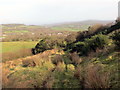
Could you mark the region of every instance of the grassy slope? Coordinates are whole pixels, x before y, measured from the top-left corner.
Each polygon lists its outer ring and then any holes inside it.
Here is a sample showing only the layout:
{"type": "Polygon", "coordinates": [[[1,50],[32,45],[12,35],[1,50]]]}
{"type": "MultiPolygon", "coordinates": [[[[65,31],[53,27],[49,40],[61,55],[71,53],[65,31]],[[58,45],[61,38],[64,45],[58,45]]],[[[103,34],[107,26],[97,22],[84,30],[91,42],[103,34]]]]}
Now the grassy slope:
{"type": "MultiPolygon", "coordinates": [[[[33,88],[34,86],[39,88],[40,87],[45,87],[52,88],[50,87],[59,88],[80,88],[81,86],[79,79],[76,79],[75,74],[76,69],[75,71],[74,65],[67,64],[71,67],[68,67],[68,71],[66,72],[65,68],[65,64],[60,64],[56,66],[53,63],[52,65],[51,59],[49,59],[52,55],[57,53],[59,53],[53,50],[49,50],[51,51],[46,51],[40,54],[26,58],[13,61],[10,61],[14,64],[12,65],[11,63],[7,62],[3,64],[3,68],[4,72],[3,71],[4,78],[3,76],[4,84],[4,85],[8,85],[3,87],[28,87],[33,88]],[[26,64],[29,63],[30,65],[30,60],[34,60],[37,66],[38,67],[23,67],[21,60],[27,60],[26,63],[26,64]],[[6,81],[8,80],[9,82],[6,81]],[[15,63],[15,67],[14,65],[15,63]],[[38,57],[40,58],[37,58],[38,57]],[[6,78],[7,77],[9,78],[6,78]]],[[[80,57],[83,59],[83,63],[79,65],[82,66],[80,67],[84,66],[86,67],[90,65],[89,64],[99,65],[103,66],[104,69],[101,69],[105,71],[113,70],[114,72],[115,73],[111,73],[111,80],[113,80],[113,81],[109,83],[115,86],[113,87],[118,87],[118,84],[115,83],[118,83],[117,78],[118,80],[117,67],[117,62],[119,58],[118,53],[120,52],[116,52],[112,51],[114,52],[108,53],[108,54],[95,57],[91,57],[89,61],[88,57],[80,57]]],[[[90,73],[86,73],[89,75],[90,74],[90,78],[88,76],[88,80],[89,78],[90,80],[92,76],[94,81],[94,73],[96,76],[96,72],[92,72],[93,75],[90,73]]],[[[99,82],[100,84],[102,83],[100,82],[99,82]]],[[[80,68],[78,69],[81,70],[80,68]]],[[[96,81],[97,82],[100,80],[96,81]]],[[[91,84],[91,81],[90,82],[91,84]]]]}
{"type": "MultiPolygon", "coordinates": [[[[29,60],[27,62],[28,64],[30,60],[37,61],[35,62],[40,61],[36,64],[38,64],[39,62],[40,66],[39,65],[36,67],[23,67],[21,61],[16,60],[16,62],[18,62],[21,64],[16,64],[14,67],[15,60],[13,63],[11,60],[12,64],[8,62],[6,62],[3,66],[4,71],[3,74],[4,77],[2,78],[5,79],[6,79],[6,83],[4,80],[4,85],[5,85],[9,85],[7,87],[33,87],[31,88],[38,87],[46,87],[50,88],[53,87],[58,88],[58,87],[62,88],[71,87],[77,87],[75,88],[81,87],[78,80],[74,77],[74,70],[73,68],[73,72],[71,69],[66,72],[64,67],[62,71],[61,69],[61,65],[58,65],[54,71],[54,67],[55,67],[51,61],[51,58],[48,57],[52,57],[52,53],[51,55],[47,55],[47,53],[44,53],[45,56],[42,56],[42,54],[38,55],[36,55],[35,58],[33,58],[34,56],[27,59],[29,60]],[[8,80],[9,82],[6,84],[7,80],[8,80]]],[[[89,64],[98,65],[100,65],[104,67],[103,71],[107,71],[108,72],[109,70],[113,71],[111,77],[112,82],[109,83],[115,87],[119,86],[118,85],[117,83],[118,83],[117,79],[118,75],[117,71],[118,65],[118,61],[120,57],[120,53],[113,50],[111,53],[109,50],[109,53],[104,54],[102,53],[104,52],[100,53],[92,53],[96,55],[92,57],[86,57],[80,58],[84,61],[78,66],[89,66],[89,64]]],[[[28,42],[9,42],[7,42],[2,43],[7,45],[5,46],[4,44],[4,52],[7,51],[13,51],[16,49],[25,48],[29,48],[34,47],[34,46],[36,43],[29,42],[29,45],[28,42]],[[10,49],[10,48],[14,46],[15,46],[14,48],[10,49]],[[10,47],[7,47],[8,46],[10,47]]],[[[87,81],[91,83],[91,77],[89,78],[88,76],[88,80],[87,81]],[[89,80],[90,78],[90,82],[89,80]]],[[[89,76],[91,75],[92,77],[91,73],[87,73],[88,75],[89,76]]],[[[18,60],[22,60],[21,58],[18,60]]],[[[93,76],[93,80],[95,80],[94,78],[93,76]]],[[[93,82],[92,86],[94,84],[93,82]]],[[[98,83],[97,80],[96,82],[98,83]]],[[[50,53],[49,51],[48,53],[50,53]]],[[[72,66],[74,67],[74,65],[72,66]]],[[[79,69],[81,69],[80,67],[79,69]]],[[[5,87],[7,86],[3,86],[5,87]]],[[[104,80],[104,77],[103,78],[104,80]]]]}

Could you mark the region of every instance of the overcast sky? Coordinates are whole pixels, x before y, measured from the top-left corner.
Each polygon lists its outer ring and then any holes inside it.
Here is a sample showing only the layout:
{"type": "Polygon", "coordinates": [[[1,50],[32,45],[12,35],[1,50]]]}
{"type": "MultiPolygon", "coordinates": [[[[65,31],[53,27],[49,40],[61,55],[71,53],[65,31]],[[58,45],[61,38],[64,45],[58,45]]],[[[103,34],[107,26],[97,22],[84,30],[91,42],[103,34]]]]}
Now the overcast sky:
{"type": "Polygon", "coordinates": [[[114,20],[117,18],[118,14],[118,1],[120,0],[0,0],[0,23],[16,23],[33,24],[39,24],[37,25],[46,24],[56,23],[67,22],[75,21],[92,20],[114,20]]]}

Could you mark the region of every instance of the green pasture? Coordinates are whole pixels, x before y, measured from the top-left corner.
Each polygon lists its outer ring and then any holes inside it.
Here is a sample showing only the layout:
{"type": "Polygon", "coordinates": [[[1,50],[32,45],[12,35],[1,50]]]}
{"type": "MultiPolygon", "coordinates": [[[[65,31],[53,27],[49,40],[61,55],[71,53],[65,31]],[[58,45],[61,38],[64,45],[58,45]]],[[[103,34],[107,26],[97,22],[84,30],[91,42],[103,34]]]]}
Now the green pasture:
{"type": "Polygon", "coordinates": [[[14,30],[12,31],[6,31],[3,33],[25,33],[30,31],[24,30],[14,30]]]}
{"type": "Polygon", "coordinates": [[[65,31],[79,31],[79,29],[68,28],[64,27],[52,27],[52,30],[65,31]]]}
{"type": "Polygon", "coordinates": [[[0,51],[5,52],[13,52],[18,50],[27,48],[31,48],[35,47],[36,43],[37,45],[37,40],[36,42],[34,41],[30,42],[0,42],[0,46],[3,48],[0,48],[0,51]]]}
{"type": "Polygon", "coordinates": [[[53,30],[64,31],[83,31],[87,29],[89,27],[86,25],[81,26],[80,28],[76,28],[64,27],[54,27],[50,28],[53,30]]]}

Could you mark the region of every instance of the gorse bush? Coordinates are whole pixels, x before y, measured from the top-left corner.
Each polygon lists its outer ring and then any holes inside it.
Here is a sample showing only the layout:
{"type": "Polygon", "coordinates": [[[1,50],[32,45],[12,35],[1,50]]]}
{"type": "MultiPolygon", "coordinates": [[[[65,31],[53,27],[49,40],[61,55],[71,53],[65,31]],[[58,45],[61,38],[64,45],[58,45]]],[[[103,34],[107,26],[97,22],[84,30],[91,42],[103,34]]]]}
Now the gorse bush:
{"type": "Polygon", "coordinates": [[[72,42],[76,41],[77,33],[73,33],[69,35],[65,38],[65,41],[68,43],[74,43],[72,42]]]}
{"type": "Polygon", "coordinates": [[[46,50],[49,50],[53,48],[52,44],[50,45],[51,44],[47,42],[46,39],[41,39],[37,44],[33,50],[32,48],[32,53],[35,54],[40,53],[46,50]]]}
{"type": "Polygon", "coordinates": [[[79,41],[83,41],[87,38],[89,38],[95,35],[102,33],[104,33],[108,27],[109,26],[105,26],[100,24],[95,24],[97,25],[90,26],[87,31],[79,32],[78,31],[78,36],[77,34],[76,39],[77,43],[79,41]]]}
{"type": "Polygon", "coordinates": [[[120,49],[119,45],[120,47],[120,31],[116,31],[113,35],[112,38],[115,42],[115,46],[116,45],[118,49],[120,49]]]}
{"type": "Polygon", "coordinates": [[[89,32],[92,33],[97,31],[103,28],[103,25],[101,24],[96,24],[88,28],[89,32]]]}
{"type": "Polygon", "coordinates": [[[108,72],[102,72],[103,68],[99,65],[91,65],[93,66],[88,65],[85,69],[85,76],[84,74],[85,81],[84,81],[86,89],[87,88],[109,88],[109,77],[110,79],[109,74],[108,72]]]}
{"type": "Polygon", "coordinates": [[[60,63],[61,62],[63,62],[63,60],[62,56],[58,54],[59,55],[55,55],[52,59],[52,63],[56,65],[60,63]]]}
{"type": "Polygon", "coordinates": [[[54,73],[55,81],[53,85],[53,88],[64,88],[62,89],[71,88],[81,88],[81,86],[79,84],[79,80],[74,77],[74,66],[72,65],[68,65],[69,69],[68,67],[69,70],[66,72],[65,70],[61,72],[57,70],[56,69],[54,73]]]}
{"type": "Polygon", "coordinates": [[[107,45],[108,45],[110,40],[106,35],[105,35],[100,34],[96,35],[90,38],[86,39],[85,40],[84,42],[80,42],[80,41],[76,43],[69,45],[68,49],[67,47],[68,51],[72,52],[76,52],[81,55],[86,55],[91,51],[92,51],[96,52],[97,48],[102,49],[107,45]]]}
{"type": "Polygon", "coordinates": [[[57,47],[57,48],[62,47],[60,48],[65,47],[65,45],[64,38],[59,38],[61,37],[56,38],[52,38],[48,37],[48,38],[41,39],[37,44],[35,47],[35,48],[32,49],[33,54],[35,54],[43,52],[46,50],[49,50],[53,49],[57,47]]]}
{"type": "Polygon", "coordinates": [[[89,39],[86,39],[85,42],[86,43],[88,44],[88,47],[92,50],[96,51],[97,48],[100,48],[101,49],[105,47],[106,44],[107,46],[109,42],[109,38],[107,36],[100,34],[98,35],[96,35],[89,39]]]}

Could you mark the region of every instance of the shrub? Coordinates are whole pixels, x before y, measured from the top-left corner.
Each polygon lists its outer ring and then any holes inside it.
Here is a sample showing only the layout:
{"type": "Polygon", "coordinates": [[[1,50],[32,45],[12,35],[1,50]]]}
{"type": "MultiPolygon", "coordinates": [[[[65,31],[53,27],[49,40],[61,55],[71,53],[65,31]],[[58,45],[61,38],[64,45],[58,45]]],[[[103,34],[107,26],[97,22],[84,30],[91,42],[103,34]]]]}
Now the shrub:
{"type": "Polygon", "coordinates": [[[88,31],[78,32],[78,34],[76,38],[76,41],[83,41],[87,38],[89,38],[93,36],[104,32],[107,28],[107,26],[104,26],[100,24],[95,24],[97,25],[94,25],[88,28],[88,31]]]}
{"type": "Polygon", "coordinates": [[[89,51],[88,43],[84,42],[78,42],[76,43],[75,44],[75,49],[76,49],[78,54],[81,55],[87,55],[87,54],[89,51]]]}
{"type": "Polygon", "coordinates": [[[103,25],[101,24],[96,24],[88,28],[90,33],[93,33],[103,28],[103,25]]]}
{"type": "Polygon", "coordinates": [[[65,88],[63,89],[70,88],[80,88],[79,81],[79,80],[74,77],[74,72],[72,71],[67,71],[69,72],[63,71],[64,72],[55,71],[54,73],[55,81],[53,87],[54,88],[65,88]]]}
{"type": "Polygon", "coordinates": [[[60,63],[62,62],[58,63],[57,67],[56,65],[56,70],[60,72],[66,71],[65,70],[65,66],[64,62],[60,63]]]}
{"type": "Polygon", "coordinates": [[[107,46],[109,42],[109,38],[107,36],[100,34],[98,35],[96,35],[90,38],[91,39],[86,39],[85,42],[89,44],[88,45],[90,48],[91,49],[95,51],[96,51],[97,48],[103,49],[105,46],[106,44],[107,46]]]}
{"type": "Polygon", "coordinates": [[[96,52],[97,48],[102,49],[109,44],[110,39],[108,38],[109,37],[101,34],[97,35],[94,36],[89,39],[89,37],[87,40],[86,38],[84,42],[78,42],[74,44],[71,48],[74,53],[75,51],[81,55],[88,55],[88,53],[92,51],[96,52]]]}
{"type": "Polygon", "coordinates": [[[71,53],[70,56],[71,59],[73,64],[76,65],[80,64],[82,61],[78,54],[75,52],[73,53],[71,53]]]}
{"type": "Polygon", "coordinates": [[[64,38],[59,37],[55,37],[55,38],[48,37],[48,38],[41,39],[39,42],[38,44],[37,42],[37,46],[36,44],[35,48],[32,49],[32,53],[35,54],[43,52],[46,50],[50,50],[56,48],[57,47],[59,47],[57,48],[62,47],[60,48],[65,47],[65,43],[63,39],[64,38]]]}
{"type": "Polygon", "coordinates": [[[46,61],[45,63],[44,61],[43,68],[45,68],[50,71],[51,70],[55,67],[53,63],[50,61],[46,61]]]}
{"type": "Polygon", "coordinates": [[[67,67],[68,71],[74,71],[75,70],[75,66],[72,64],[68,64],[67,67]]]}
{"type": "Polygon", "coordinates": [[[31,67],[32,66],[33,67],[37,65],[35,64],[34,60],[30,59],[25,59],[27,60],[23,60],[22,63],[23,67],[27,67],[27,66],[31,67]]]}
{"type": "Polygon", "coordinates": [[[59,55],[55,55],[52,59],[52,63],[56,65],[60,62],[63,62],[63,60],[62,56],[58,54],[59,55]]]}
{"type": "Polygon", "coordinates": [[[76,72],[74,74],[75,77],[79,79],[80,83],[80,84],[82,87],[83,88],[91,88],[95,89],[102,88],[109,88],[110,86],[110,76],[108,75],[110,75],[107,69],[107,72],[103,71],[105,70],[103,66],[99,64],[95,64],[89,63],[85,65],[88,65],[86,66],[79,66],[76,68],[76,72]]]}
{"type": "Polygon", "coordinates": [[[67,43],[71,43],[75,41],[76,41],[77,33],[73,33],[69,35],[65,38],[65,40],[67,43]]]}
{"type": "Polygon", "coordinates": [[[116,31],[113,35],[112,38],[115,42],[115,46],[116,45],[118,49],[120,49],[119,45],[120,47],[120,31],[116,31]]]}
{"type": "Polygon", "coordinates": [[[83,76],[84,72],[83,73],[84,70],[82,66],[78,66],[75,71],[74,76],[75,77],[81,81],[83,81],[83,80],[84,74],[83,76]]]}
{"type": "Polygon", "coordinates": [[[43,82],[48,82],[46,83],[48,88],[51,88],[52,81],[52,77],[50,78],[47,77],[52,76],[51,73],[51,69],[55,68],[54,67],[52,63],[48,62],[46,62],[44,66],[34,67],[35,68],[31,67],[27,67],[27,68],[20,67],[20,70],[10,73],[8,78],[9,80],[9,81],[6,86],[8,86],[4,88],[40,88],[44,87],[44,85],[45,83],[43,82]],[[51,85],[50,83],[51,80],[51,85]],[[8,87],[9,86],[11,87],[8,87]]]}
{"type": "Polygon", "coordinates": [[[36,53],[34,54],[42,52],[46,50],[52,49],[52,46],[48,44],[50,43],[47,43],[45,39],[43,39],[39,41],[40,42],[36,44],[38,45],[36,45],[34,50],[36,50],[32,52],[36,53]]]}
{"type": "Polygon", "coordinates": [[[107,72],[100,72],[102,71],[102,67],[98,65],[90,65],[86,67],[85,72],[85,77],[84,75],[85,81],[85,87],[88,88],[109,88],[109,73],[107,72]]]}
{"type": "Polygon", "coordinates": [[[44,58],[42,58],[38,55],[37,56],[29,57],[26,58],[22,60],[22,65],[25,67],[30,66],[28,67],[41,66],[42,64],[42,60],[40,60],[44,58]]]}

